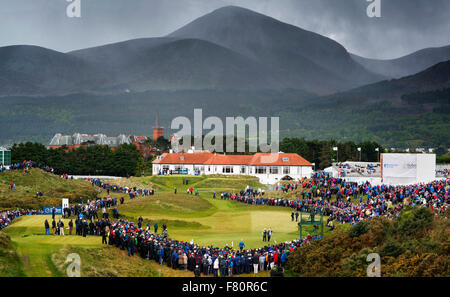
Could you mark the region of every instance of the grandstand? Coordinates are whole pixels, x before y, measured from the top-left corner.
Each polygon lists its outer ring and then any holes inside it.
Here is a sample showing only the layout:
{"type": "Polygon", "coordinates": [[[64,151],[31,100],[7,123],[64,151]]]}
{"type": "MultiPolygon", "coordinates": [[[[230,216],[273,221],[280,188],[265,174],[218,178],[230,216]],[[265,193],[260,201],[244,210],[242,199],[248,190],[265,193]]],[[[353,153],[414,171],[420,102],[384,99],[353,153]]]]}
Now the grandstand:
{"type": "Polygon", "coordinates": [[[436,178],[449,178],[450,176],[450,164],[439,164],[441,165],[436,165],[436,178]]]}
{"type": "Polygon", "coordinates": [[[345,162],[333,163],[331,167],[327,168],[325,171],[331,172],[334,177],[371,177],[369,178],[377,177],[381,177],[381,166],[379,162],[356,162],[349,161],[345,162]]]}

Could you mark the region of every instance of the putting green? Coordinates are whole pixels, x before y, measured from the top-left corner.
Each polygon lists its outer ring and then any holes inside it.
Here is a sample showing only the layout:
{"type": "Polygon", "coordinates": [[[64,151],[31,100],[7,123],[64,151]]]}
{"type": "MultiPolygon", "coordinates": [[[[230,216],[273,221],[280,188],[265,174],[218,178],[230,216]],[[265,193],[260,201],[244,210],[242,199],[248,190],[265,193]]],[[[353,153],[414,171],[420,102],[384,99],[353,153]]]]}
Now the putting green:
{"type": "MultiPolygon", "coordinates": [[[[150,220],[152,231],[154,223],[158,222],[160,233],[163,222],[168,226],[169,237],[179,240],[187,241],[194,240],[197,244],[222,247],[226,245],[235,247],[238,242],[243,239],[247,247],[252,248],[263,247],[266,243],[262,241],[263,228],[272,229],[272,242],[278,242],[290,241],[299,237],[297,223],[291,221],[291,209],[283,207],[249,205],[244,203],[234,201],[209,198],[211,193],[200,193],[200,196],[164,192],[155,194],[154,196],[135,198],[118,207],[121,214],[134,221],[141,215],[144,219],[144,226],[150,220]]],[[[313,232],[311,227],[309,231],[313,232]]]]}

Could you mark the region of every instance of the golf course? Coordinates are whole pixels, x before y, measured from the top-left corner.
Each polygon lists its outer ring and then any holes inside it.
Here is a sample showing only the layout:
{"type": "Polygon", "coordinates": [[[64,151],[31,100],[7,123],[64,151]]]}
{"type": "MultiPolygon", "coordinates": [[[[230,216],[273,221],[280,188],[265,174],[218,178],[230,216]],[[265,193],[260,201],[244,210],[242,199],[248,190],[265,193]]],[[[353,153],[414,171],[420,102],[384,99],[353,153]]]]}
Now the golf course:
{"type": "MultiPolygon", "coordinates": [[[[266,189],[256,178],[247,176],[151,176],[149,177],[137,177],[106,181],[119,186],[138,187],[155,189],[155,194],[150,196],[141,196],[131,199],[125,194],[111,192],[109,196],[125,199],[124,203],[117,206],[122,218],[135,221],[142,215],[144,227],[150,220],[152,226],[156,221],[161,226],[166,223],[170,238],[182,241],[192,241],[203,246],[223,247],[227,246],[238,249],[238,242],[243,240],[247,248],[256,248],[264,246],[262,239],[262,230],[269,227],[273,232],[271,241],[275,243],[293,240],[299,238],[298,225],[290,220],[291,209],[284,207],[262,206],[251,205],[234,201],[220,199],[220,192],[238,192],[248,185],[254,188],[266,189]],[[199,195],[186,194],[186,190],[191,187],[198,191],[199,195]],[[183,184],[183,179],[189,179],[189,185],[183,184]],[[215,191],[216,198],[212,199],[215,191]]],[[[152,261],[146,261],[138,257],[128,257],[126,251],[102,244],[100,235],[83,237],[75,235],[58,236],[44,235],[44,219],[51,221],[51,216],[34,215],[21,217],[14,220],[11,225],[1,231],[0,274],[4,276],[65,276],[67,267],[66,256],[71,253],[78,253],[81,258],[81,276],[191,276],[191,272],[171,269],[152,261]]],[[[0,176],[0,203],[5,205],[9,198],[13,200],[24,208],[36,205],[44,206],[60,205],[60,199],[77,190],[78,197],[71,196],[71,203],[85,202],[92,197],[92,190],[101,198],[108,196],[103,189],[92,186],[89,181],[64,179],[38,169],[32,169],[26,176],[21,172],[6,172],[0,176]],[[32,197],[35,191],[43,191],[43,197],[32,197]],[[9,190],[8,186],[13,181],[16,185],[16,191],[9,190]]],[[[267,195],[276,195],[283,197],[281,192],[268,191],[267,195]]],[[[64,219],[64,225],[68,226],[68,219],[64,219]]],[[[257,276],[268,276],[262,273],[257,276]]]]}

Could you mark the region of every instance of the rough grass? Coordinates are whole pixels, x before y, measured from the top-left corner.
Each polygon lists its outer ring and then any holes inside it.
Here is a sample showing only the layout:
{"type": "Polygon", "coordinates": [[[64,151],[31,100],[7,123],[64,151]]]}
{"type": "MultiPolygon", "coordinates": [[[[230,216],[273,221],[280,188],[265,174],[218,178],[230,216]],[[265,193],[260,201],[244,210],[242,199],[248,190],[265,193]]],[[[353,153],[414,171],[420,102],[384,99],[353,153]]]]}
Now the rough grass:
{"type": "Polygon", "coordinates": [[[59,251],[52,254],[51,258],[56,268],[62,275],[67,275],[66,270],[71,261],[67,261],[67,256],[72,253],[75,253],[79,255],[81,260],[80,267],[80,272],[82,277],[149,277],[158,276],[158,272],[154,271],[150,264],[150,261],[146,261],[137,256],[132,257],[128,257],[126,252],[114,247],[106,246],[108,247],[92,248],[68,247],[62,247],[59,251]]]}
{"type": "Polygon", "coordinates": [[[196,217],[207,216],[215,212],[215,207],[206,200],[194,195],[165,193],[156,193],[155,195],[136,198],[129,200],[124,204],[118,207],[121,213],[131,216],[156,216],[177,217],[181,218],[190,217],[196,217]]]}
{"type": "Polygon", "coordinates": [[[130,177],[128,178],[123,178],[111,180],[107,180],[103,179],[103,181],[110,184],[119,186],[124,187],[135,187],[143,189],[146,188],[151,188],[157,191],[162,189],[157,185],[151,181],[151,177],[130,177]]]}
{"type": "Polygon", "coordinates": [[[82,180],[66,180],[57,176],[35,168],[30,170],[26,175],[20,170],[7,171],[0,174],[0,209],[27,208],[39,209],[45,206],[61,206],[61,198],[69,198],[71,203],[89,199],[95,199],[98,192],[92,187],[90,183],[82,180]],[[9,190],[9,186],[12,183],[16,184],[16,190],[9,190]],[[36,192],[43,192],[43,197],[36,198],[36,192]]]}
{"type": "Polygon", "coordinates": [[[224,190],[239,191],[245,189],[248,185],[255,189],[259,188],[263,189],[266,187],[260,183],[257,178],[241,177],[225,177],[221,176],[219,177],[210,177],[206,179],[195,184],[195,188],[202,189],[214,189],[218,187],[224,190]]]}
{"type": "Polygon", "coordinates": [[[14,247],[9,236],[5,232],[0,231],[0,277],[7,276],[24,276],[24,272],[22,271],[22,267],[20,259],[16,252],[14,247]]]}

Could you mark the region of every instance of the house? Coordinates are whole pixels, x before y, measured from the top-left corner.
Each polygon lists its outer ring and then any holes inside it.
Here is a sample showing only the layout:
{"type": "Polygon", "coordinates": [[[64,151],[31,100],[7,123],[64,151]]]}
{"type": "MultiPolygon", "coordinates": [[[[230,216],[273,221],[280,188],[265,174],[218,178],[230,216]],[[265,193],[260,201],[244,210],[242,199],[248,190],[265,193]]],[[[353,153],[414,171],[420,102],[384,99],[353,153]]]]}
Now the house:
{"type": "Polygon", "coordinates": [[[236,175],[248,175],[258,177],[261,183],[266,184],[272,184],[285,178],[299,179],[305,177],[311,177],[312,171],[312,164],[297,154],[291,153],[257,153],[253,155],[234,155],[218,154],[207,151],[202,151],[190,150],[186,153],[175,153],[171,152],[163,154],[153,161],[153,174],[173,174],[208,175],[213,174],[236,175]]]}

